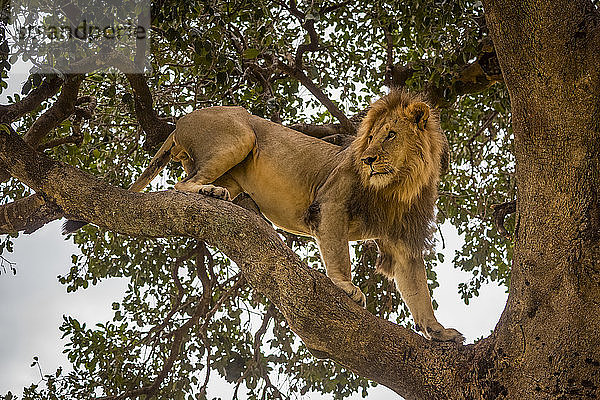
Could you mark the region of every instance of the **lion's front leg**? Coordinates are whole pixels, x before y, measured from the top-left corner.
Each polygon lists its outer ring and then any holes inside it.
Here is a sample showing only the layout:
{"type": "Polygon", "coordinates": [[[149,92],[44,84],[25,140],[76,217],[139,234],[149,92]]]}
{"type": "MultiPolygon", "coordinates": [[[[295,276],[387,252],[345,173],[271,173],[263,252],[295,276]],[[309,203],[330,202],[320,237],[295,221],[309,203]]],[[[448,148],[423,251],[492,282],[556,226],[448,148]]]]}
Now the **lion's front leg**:
{"type": "Polygon", "coordinates": [[[326,271],[327,275],[335,285],[342,289],[349,297],[361,306],[366,307],[366,298],[360,288],[353,284],[351,280],[351,265],[349,251],[347,225],[341,209],[339,214],[335,208],[321,207],[320,222],[315,236],[326,271]]]}
{"type": "Polygon", "coordinates": [[[413,256],[405,254],[401,251],[397,251],[393,256],[393,262],[392,271],[396,286],[412,315],[416,325],[416,329],[422,332],[426,338],[441,341],[454,341],[461,344],[464,340],[462,334],[455,329],[449,328],[444,328],[437,320],[434,315],[431,299],[427,283],[426,272],[424,262],[422,256],[413,256]]]}

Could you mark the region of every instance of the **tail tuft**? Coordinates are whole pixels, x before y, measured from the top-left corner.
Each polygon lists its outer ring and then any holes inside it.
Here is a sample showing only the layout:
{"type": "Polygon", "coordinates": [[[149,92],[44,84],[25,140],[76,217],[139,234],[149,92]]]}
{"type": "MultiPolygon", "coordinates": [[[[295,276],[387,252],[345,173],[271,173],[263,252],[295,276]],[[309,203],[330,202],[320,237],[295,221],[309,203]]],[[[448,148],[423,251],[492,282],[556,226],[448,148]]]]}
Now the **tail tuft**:
{"type": "Polygon", "coordinates": [[[75,232],[89,223],[83,221],[69,220],[68,220],[63,224],[62,229],[62,234],[64,235],[75,232]]]}

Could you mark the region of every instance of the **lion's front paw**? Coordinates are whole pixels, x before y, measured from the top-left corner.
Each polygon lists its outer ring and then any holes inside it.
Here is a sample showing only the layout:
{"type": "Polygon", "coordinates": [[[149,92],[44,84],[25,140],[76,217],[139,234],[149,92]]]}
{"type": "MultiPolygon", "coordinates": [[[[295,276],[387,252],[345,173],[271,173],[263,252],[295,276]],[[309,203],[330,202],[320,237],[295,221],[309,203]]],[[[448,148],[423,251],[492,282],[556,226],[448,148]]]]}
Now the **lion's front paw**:
{"type": "Polygon", "coordinates": [[[451,341],[460,344],[462,344],[465,340],[464,336],[460,332],[455,329],[451,328],[442,328],[442,331],[430,331],[431,339],[437,341],[451,341]]]}
{"type": "Polygon", "coordinates": [[[199,188],[198,193],[224,200],[228,201],[230,200],[230,196],[229,192],[226,188],[212,185],[203,185],[199,188]]]}
{"type": "Polygon", "coordinates": [[[349,285],[346,285],[342,287],[342,288],[351,299],[359,305],[365,308],[366,306],[366,298],[364,294],[359,287],[356,286],[350,283],[349,285]]]}
{"type": "Polygon", "coordinates": [[[426,338],[437,341],[452,341],[461,344],[463,343],[465,339],[463,335],[455,329],[451,328],[444,328],[440,323],[436,322],[419,324],[417,322],[416,329],[417,331],[421,331],[426,338]]]}

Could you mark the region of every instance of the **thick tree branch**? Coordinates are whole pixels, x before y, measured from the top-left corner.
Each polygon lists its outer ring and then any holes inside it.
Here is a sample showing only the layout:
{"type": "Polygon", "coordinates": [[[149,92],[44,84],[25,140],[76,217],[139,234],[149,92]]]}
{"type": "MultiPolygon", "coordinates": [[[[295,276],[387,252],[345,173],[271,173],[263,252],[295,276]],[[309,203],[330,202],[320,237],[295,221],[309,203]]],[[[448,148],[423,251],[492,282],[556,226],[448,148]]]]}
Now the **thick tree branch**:
{"type": "Polygon", "coordinates": [[[340,124],[306,124],[302,123],[289,126],[287,127],[301,132],[309,136],[320,138],[323,138],[328,136],[339,135],[355,136],[359,126],[369,109],[367,106],[365,109],[354,115],[349,119],[354,128],[352,131],[348,131],[340,124]]]}
{"type": "Polygon", "coordinates": [[[0,206],[0,234],[9,234],[23,231],[28,234],[35,231],[44,225],[63,216],[62,212],[58,206],[44,200],[42,196],[38,194],[34,194],[25,198],[0,206]]]}
{"type": "Polygon", "coordinates": [[[53,75],[48,77],[42,82],[40,86],[33,90],[24,98],[18,102],[8,105],[0,105],[0,123],[9,123],[32,111],[37,107],[45,100],[57,93],[63,81],[58,75],[53,75]]]}
{"type": "Polygon", "coordinates": [[[162,143],[175,128],[175,126],[166,120],[159,117],[153,106],[153,102],[152,95],[147,84],[145,76],[140,74],[125,74],[131,86],[134,96],[135,111],[137,119],[147,136],[143,147],[147,150],[151,149],[162,143]]]}
{"type": "Polygon", "coordinates": [[[34,122],[24,136],[24,140],[35,148],[43,140],[45,136],[71,115],[75,110],[75,106],[80,85],[83,79],[83,75],[67,75],[60,94],[56,102],[34,122]]]}
{"type": "MultiPolygon", "coordinates": [[[[24,140],[32,146],[37,147],[47,134],[55,128],[74,112],[79,86],[83,78],[83,75],[67,75],[60,94],[56,102],[38,118],[24,135],[24,140]]],[[[0,182],[6,182],[10,176],[0,161],[0,182]]]]}
{"type": "MultiPolygon", "coordinates": [[[[124,73],[129,82],[133,92],[136,116],[137,119],[147,136],[144,148],[148,150],[153,148],[164,141],[170,133],[174,130],[175,126],[166,120],[159,117],[153,106],[153,102],[152,95],[148,86],[145,76],[141,74],[124,73]]],[[[103,56],[102,60],[91,57],[84,60],[75,65],[73,69],[88,71],[93,71],[108,64],[122,71],[131,71],[136,69],[132,61],[124,55],[117,52],[114,52],[103,56]]]]}
{"type": "Polygon", "coordinates": [[[322,138],[328,136],[339,134],[347,134],[345,128],[344,130],[340,124],[321,124],[323,125],[311,124],[300,123],[298,124],[290,125],[289,128],[296,130],[310,136],[318,138],[322,138]]]}
{"type": "Polygon", "coordinates": [[[90,221],[100,226],[126,235],[151,237],[186,236],[198,238],[218,247],[237,264],[250,284],[274,303],[286,318],[292,330],[300,336],[307,346],[320,352],[361,375],[386,385],[407,398],[463,398],[466,391],[471,359],[474,355],[473,346],[431,342],[411,331],[376,317],[354,303],[323,274],[306,266],[282,241],[270,225],[257,215],[227,202],[195,194],[172,191],[141,194],[112,187],[75,168],[53,160],[37,153],[16,134],[0,133],[0,159],[9,166],[11,174],[35,190],[43,193],[61,207],[68,217],[90,221]]]}
{"type": "Polygon", "coordinates": [[[83,136],[79,134],[74,134],[72,135],[51,140],[36,147],[39,150],[44,150],[56,147],[65,144],[73,144],[80,145],[83,140],[83,136]]]}
{"type": "MultiPolygon", "coordinates": [[[[131,86],[134,96],[135,111],[137,119],[147,136],[143,147],[147,150],[152,149],[164,141],[175,128],[175,126],[166,120],[159,117],[153,105],[153,101],[152,94],[147,84],[146,77],[142,74],[138,74],[124,73],[131,86]]],[[[126,57],[118,53],[112,55],[112,62],[115,67],[124,70],[122,66],[127,66],[126,70],[133,71],[133,63],[126,57]]]]}

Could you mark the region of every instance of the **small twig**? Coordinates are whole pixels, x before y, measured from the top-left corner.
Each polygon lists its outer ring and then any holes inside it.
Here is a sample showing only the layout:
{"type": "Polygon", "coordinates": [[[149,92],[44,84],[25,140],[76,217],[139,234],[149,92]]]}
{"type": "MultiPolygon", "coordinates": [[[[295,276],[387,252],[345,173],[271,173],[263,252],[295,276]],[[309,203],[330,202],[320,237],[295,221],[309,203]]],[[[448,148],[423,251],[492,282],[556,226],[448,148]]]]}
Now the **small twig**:
{"type": "Polygon", "coordinates": [[[74,144],[79,146],[83,140],[83,136],[75,134],[68,136],[51,140],[50,140],[38,146],[37,149],[39,151],[47,150],[64,144],[74,144]]]}
{"type": "Polygon", "coordinates": [[[33,360],[34,360],[30,367],[34,367],[36,366],[40,375],[40,379],[38,382],[46,381],[47,380],[44,375],[41,368],[38,357],[34,355],[33,360]]]}
{"type": "Polygon", "coordinates": [[[16,267],[15,269],[16,264],[15,262],[11,262],[11,261],[2,256],[0,256],[0,267],[6,274],[7,266],[10,269],[14,276],[16,273],[16,267]]]}
{"type": "Polygon", "coordinates": [[[467,142],[468,146],[472,144],[475,140],[478,137],[487,129],[488,129],[491,124],[498,115],[498,111],[494,111],[489,114],[484,122],[481,127],[477,130],[475,134],[471,136],[467,142]]]}
{"type": "Polygon", "coordinates": [[[239,288],[243,286],[246,282],[244,278],[240,272],[233,277],[229,279],[235,281],[231,288],[219,298],[213,307],[205,314],[204,318],[205,322],[203,324],[200,328],[201,331],[205,329],[210,321],[213,315],[220,309],[221,305],[235,293],[239,288]]]}
{"type": "Polygon", "coordinates": [[[182,256],[176,259],[171,268],[171,274],[175,283],[177,291],[177,296],[170,310],[161,323],[151,328],[146,335],[140,342],[144,343],[148,341],[152,335],[159,331],[162,331],[171,320],[172,316],[178,311],[183,296],[184,290],[178,275],[178,270],[184,262],[192,257],[198,248],[194,247],[187,250],[187,252],[182,256]]]}
{"type": "Polygon", "coordinates": [[[270,304],[265,313],[262,323],[260,327],[257,331],[254,336],[254,342],[253,346],[254,352],[254,360],[258,363],[260,356],[260,347],[262,338],[266,332],[269,323],[272,318],[273,314],[275,310],[273,305],[270,304]]]}
{"type": "Polygon", "coordinates": [[[200,395],[206,395],[206,392],[209,381],[211,368],[211,351],[210,353],[211,346],[205,331],[200,331],[200,337],[205,347],[206,351],[206,374],[204,382],[200,390],[200,395]]]}
{"type": "Polygon", "coordinates": [[[440,235],[442,243],[442,249],[444,249],[446,248],[444,236],[441,229],[441,225],[439,224],[437,224],[438,231],[440,235]]]}

